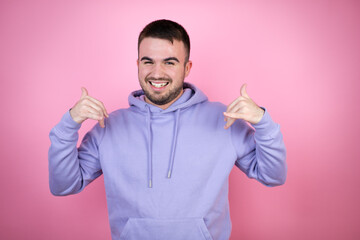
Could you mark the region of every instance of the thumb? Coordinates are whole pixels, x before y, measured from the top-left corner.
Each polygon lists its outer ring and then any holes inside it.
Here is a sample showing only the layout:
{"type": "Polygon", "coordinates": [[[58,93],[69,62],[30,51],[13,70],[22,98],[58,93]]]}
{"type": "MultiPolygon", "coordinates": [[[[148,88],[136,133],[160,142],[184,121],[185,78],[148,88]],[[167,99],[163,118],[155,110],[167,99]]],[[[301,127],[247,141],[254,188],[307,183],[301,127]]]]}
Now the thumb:
{"type": "Polygon", "coordinates": [[[84,87],[82,87],[81,90],[82,90],[81,99],[82,99],[87,96],[88,96],[88,92],[86,88],[84,87]]]}
{"type": "Polygon", "coordinates": [[[245,97],[249,97],[246,91],[247,84],[246,83],[242,85],[240,90],[241,96],[245,97]]]}

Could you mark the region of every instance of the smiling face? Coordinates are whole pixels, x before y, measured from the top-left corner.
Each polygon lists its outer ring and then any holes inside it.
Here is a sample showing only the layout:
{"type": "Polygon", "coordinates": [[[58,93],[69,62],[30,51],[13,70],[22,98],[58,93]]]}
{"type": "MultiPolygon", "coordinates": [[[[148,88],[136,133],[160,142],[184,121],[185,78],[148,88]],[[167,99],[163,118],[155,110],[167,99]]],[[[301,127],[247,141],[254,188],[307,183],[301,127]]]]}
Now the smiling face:
{"type": "Polygon", "coordinates": [[[139,47],[139,57],[137,61],[138,69],[138,76],[141,87],[145,94],[145,101],[161,108],[166,109],[180,97],[183,92],[183,85],[185,77],[187,77],[190,71],[192,64],[191,60],[186,62],[186,51],[183,42],[174,39],[172,44],[169,40],[166,40],[157,38],[147,37],[142,40],[139,47]]]}

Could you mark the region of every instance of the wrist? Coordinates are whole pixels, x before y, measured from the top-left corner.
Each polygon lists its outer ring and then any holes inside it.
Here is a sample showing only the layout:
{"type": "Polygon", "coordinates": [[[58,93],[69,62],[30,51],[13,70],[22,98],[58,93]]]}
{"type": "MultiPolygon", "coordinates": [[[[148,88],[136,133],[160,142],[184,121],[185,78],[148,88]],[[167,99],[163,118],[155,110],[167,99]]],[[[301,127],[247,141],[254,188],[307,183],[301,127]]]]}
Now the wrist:
{"type": "Polygon", "coordinates": [[[258,107],[258,111],[256,112],[258,112],[257,116],[257,120],[252,124],[256,124],[260,122],[263,117],[265,113],[265,111],[262,107],[258,107]]]}
{"type": "Polygon", "coordinates": [[[83,119],[82,119],[75,114],[77,113],[75,113],[73,108],[72,107],[69,111],[70,115],[73,120],[74,121],[79,124],[80,124],[85,120],[83,119]]]}

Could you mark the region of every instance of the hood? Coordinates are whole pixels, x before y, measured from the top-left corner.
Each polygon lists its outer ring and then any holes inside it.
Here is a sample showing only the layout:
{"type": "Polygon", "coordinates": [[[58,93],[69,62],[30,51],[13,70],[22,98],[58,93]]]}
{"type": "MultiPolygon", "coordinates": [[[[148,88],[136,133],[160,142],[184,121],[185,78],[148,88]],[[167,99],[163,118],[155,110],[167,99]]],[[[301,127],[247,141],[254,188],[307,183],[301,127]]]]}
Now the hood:
{"type": "Polygon", "coordinates": [[[152,134],[153,134],[151,126],[152,114],[158,114],[174,112],[174,119],[175,122],[173,130],[173,136],[171,148],[171,154],[169,157],[169,163],[167,175],[168,178],[171,178],[171,174],[173,170],[174,161],[175,157],[177,140],[178,128],[178,123],[180,118],[181,110],[183,110],[194,105],[208,100],[204,93],[197,88],[193,85],[188,83],[184,83],[184,89],[183,93],[180,98],[171,105],[165,110],[151,104],[145,102],[145,98],[143,90],[133,91],[128,98],[130,107],[134,107],[143,112],[146,117],[147,135],[147,146],[148,178],[148,187],[152,188],[153,184],[152,179],[153,172],[152,171],[153,167],[152,160],[152,134]]]}

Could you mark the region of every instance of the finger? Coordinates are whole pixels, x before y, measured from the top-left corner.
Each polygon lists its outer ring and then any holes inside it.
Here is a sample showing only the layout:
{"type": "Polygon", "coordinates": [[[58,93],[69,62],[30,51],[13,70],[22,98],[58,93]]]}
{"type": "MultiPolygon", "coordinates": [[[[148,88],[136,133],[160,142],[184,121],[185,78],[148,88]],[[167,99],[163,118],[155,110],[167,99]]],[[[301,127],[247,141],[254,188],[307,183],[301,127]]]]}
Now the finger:
{"type": "Polygon", "coordinates": [[[226,129],[228,129],[236,120],[237,119],[231,118],[227,118],[227,121],[224,127],[226,129]]]}
{"type": "Polygon", "coordinates": [[[98,111],[98,110],[93,108],[90,106],[84,106],[82,113],[83,111],[83,117],[88,118],[99,121],[105,118],[104,117],[104,116],[102,111],[98,111]]]}
{"type": "Polygon", "coordinates": [[[94,101],[94,99],[88,96],[89,97],[85,97],[87,98],[81,100],[83,105],[88,106],[98,111],[98,112],[102,112],[100,113],[105,116],[104,111],[102,106],[97,103],[99,102],[94,101]]]}
{"type": "MultiPolygon", "coordinates": [[[[239,105],[235,105],[233,109],[231,110],[233,111],[230,111],[226,112],[227,115],[224,116],[228,117],[228,114],[232,113],[242,114],[244,113],[244,109],[246,106],[238,104],[239,105]]],[[[231,118],[233,118],[232,116],[231,118]]],[[[237,116],[236,118],[238,118],[237,116]]]]}
{"type": "Polygon", "coordinates": [[[239,102],[246,100],[248,100],[244,97],[240,96],[241,97],[236,98],[232,103],[228,105],[226,112],[229,112],[235,105],[239,104],[239,102]]]}
{"type": "Polygon", "coordinates": [[[243,107],[246,106],[246,105],[248,101],[249,100],[243,97],[239,97],[234,104],[229,105],[229,106],[226,112],[236,112],[243,107]]]}
{"type": "Polygon", "coordinates": [[[105,126],[104,119],[100,120],[99,119],[99,123],[100,127],[104,128],[105,126]]]}
{"type": "Polygon", "coordinates": [[[86,98],[84,97],[88,96],[88,92],[86,88],[84,87],[81,88],[82,92],[81,99],[86,98]]]}
{"type": "Polygon", "coordinates": [[[242,113],[234,112],[232,113],[224,112],[224,115],[229,119],[235,119],[233,120],[239,119],[243,119],[244,114],[242,113]]]}
{"type": "Polygon", "coordinates": [[[100,108],[103,113],[104,116],[109,117],[109,116],[106,109],[105,108],[104,104],[100,101],[90,96],[86,96],[86,99],[90,101],[94,104],[99,108],[100,108]]]}
{"type": "Polygon", "coordinates": [[[239,100],[237,97],[233,102],[228,105],[226,110],[228,113],[229,109],[233,108],[233,106],[237,104],[239,100]]]}
{"type": "Polygon", "coordinates": [[[247,84],[245,84],[247,83],[243,84],[240,90],[241,96],[245,97],[249,97],[246,90],[247,84]]]}
{"type": "Polygon", "coordinates": [[[88,96],[87,99],[88,99],[95,103],[95,104],[101,108],[104,115],[104,116],[109,117],[108,113],[103,103],[100,101],[92,97],[88,96]]]}

